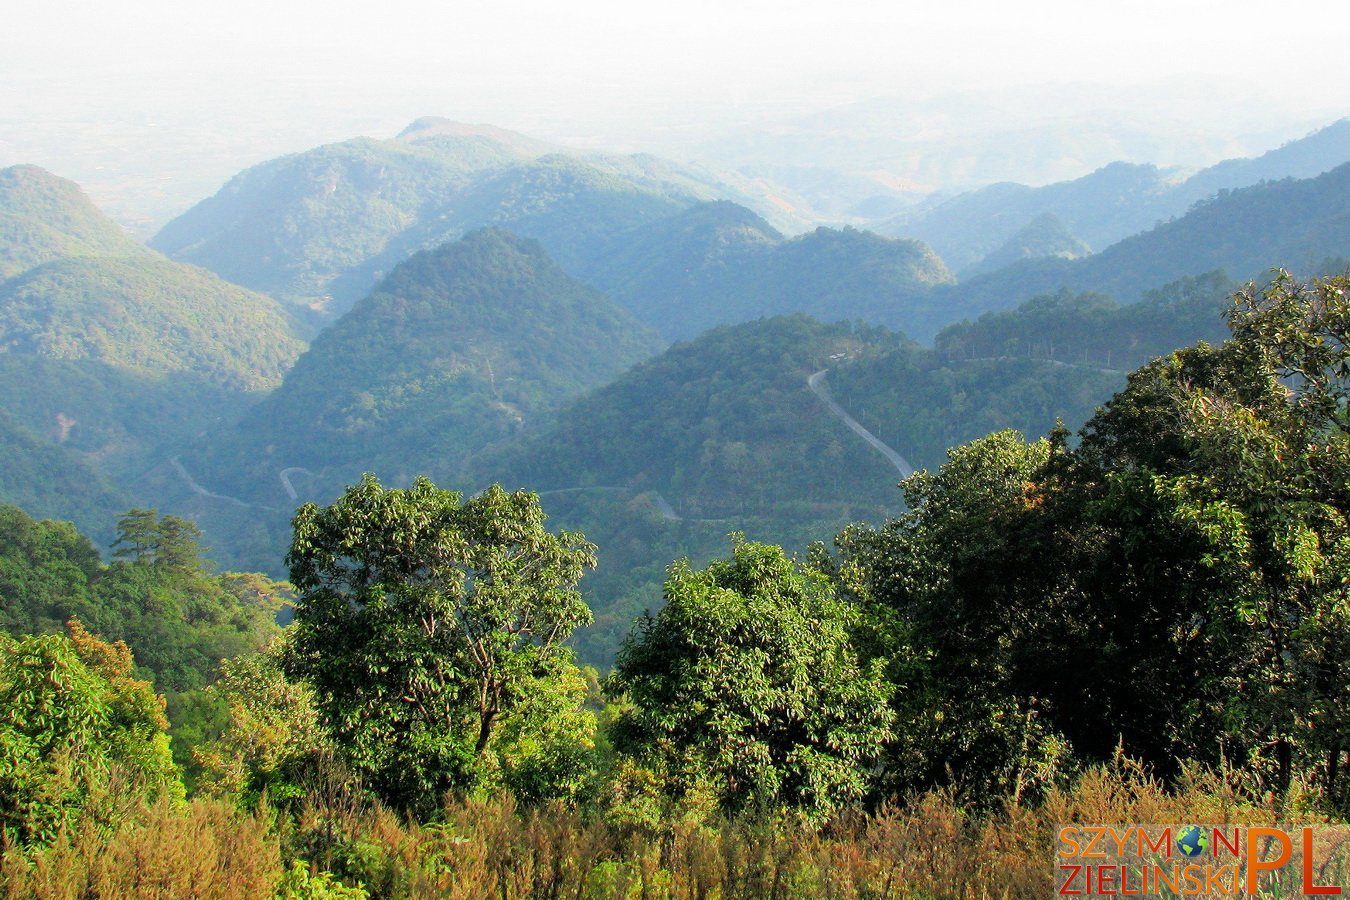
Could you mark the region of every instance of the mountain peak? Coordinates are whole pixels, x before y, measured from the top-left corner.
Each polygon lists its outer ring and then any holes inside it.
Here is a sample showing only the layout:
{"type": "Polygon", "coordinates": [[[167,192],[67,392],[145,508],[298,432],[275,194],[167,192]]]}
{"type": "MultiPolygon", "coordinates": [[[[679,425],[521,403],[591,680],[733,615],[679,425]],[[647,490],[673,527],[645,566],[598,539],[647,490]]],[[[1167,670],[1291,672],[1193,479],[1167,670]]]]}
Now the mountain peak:
{"type": "Polygon", "coordinates": [[[147,255],[148,251],[99,210],[77,184],[37,166],[24,164],[0,169],[0,281],[46,262],[72,256],[124,257],[147,255]]]}

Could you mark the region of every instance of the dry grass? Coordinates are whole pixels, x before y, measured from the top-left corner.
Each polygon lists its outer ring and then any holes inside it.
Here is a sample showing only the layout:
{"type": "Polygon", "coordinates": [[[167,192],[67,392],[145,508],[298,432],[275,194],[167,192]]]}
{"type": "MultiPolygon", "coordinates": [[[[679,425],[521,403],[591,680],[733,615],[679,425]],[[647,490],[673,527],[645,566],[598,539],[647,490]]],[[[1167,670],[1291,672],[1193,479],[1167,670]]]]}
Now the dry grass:
{"type": "Polygon", "coordinates": [[[447,807],[442,823],[413,824],[342,789],[319,789],[293,819],[274,829],[268,815],[245,816],[211,801],[141,808],[110,835],[82,833],[25,862],[13,851],[4,859],[4,898],[267,898],[276,889],[284,857],[305,859],[316,871],[328,870],[382,898],[576,898],[580,900],[695,898],[1037,898],[1051,895],[1054,825],[1066,823],[1270,822],[1298,818],[1274,807],[1242,800],[1215,777],[1197,777],[1170,791],[1124,763],[1084,773],[1070,789],[1054,790],[1039,805],[1007,805],[995,814],[973,818],[947,793],[939,792],[836,822],[822,833],[794,820],[682,822],[655,831],[618,826],[560,805],[519,810],[509,798],[461,801],[447,807]]]}

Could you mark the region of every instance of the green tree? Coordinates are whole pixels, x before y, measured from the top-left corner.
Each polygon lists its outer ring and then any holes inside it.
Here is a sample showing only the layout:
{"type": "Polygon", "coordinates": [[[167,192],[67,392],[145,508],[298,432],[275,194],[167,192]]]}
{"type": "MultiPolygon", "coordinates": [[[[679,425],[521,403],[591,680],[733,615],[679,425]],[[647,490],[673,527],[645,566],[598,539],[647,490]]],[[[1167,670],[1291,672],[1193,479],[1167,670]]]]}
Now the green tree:
{"type": "Polygon", "coordinates": [[[666,781],[666,791],[676,796],[710,789],[726,810],[790,807],[821,818],[862,797],[880,747],[890,736],[891,714],[880,662],[862,665],[849,638],[856,610],[837,598],[826,576],[789,559],[779,547],[747,542],[734,535],[732,556],[696,571],[684,560],[669,568],[662,611],[642,619],[623,646],[609,688],[626,696],[626,707],[614,729],[615,748],[653,767],[666,781]]]}
{"type": "Polygon", "coordinates": [[[1004,430],[949,451],[949,460],[936,472],[920,471],[902,484],[910,511],[879,529],[853,525],[836,539],[843,556],[837,572],[843,586],[860,599],[867,638],[861,642],[868,656],[886,660],[897,720],[894,738],[886,747],[880,785],[886,794],[901,794],[951,781],[977,803],[1044,787],[1067,758],[1068,747],[1048,716],[1082,679],[1075,657],[1064,652],[1078,639],[1066,629],[1081,628],[1072,581],[1063,577],[1073,540],[1046,509],[1063,462],[1063,435],[1028,443],[1019,433],[1004,430]]]}
{"type": "Polygon", "coordinates": [[[1181,732],[1198,755],[1222,752],[1230,759],[1248,759],[1279,791],[1288,787],[1294,774],[1321,760],[1320,775],[1333,790],[1349,736],[1340,712],[1347,682],[1335,648],[1343,647],[1350,614],[1346,586],[1350,581],[1350,450],[1346,406],[1350,390],[1350,279],[1342,277],[1301,284],[1282,271],[1263,290],[1251,285],[1236,295],[1228,318],[1233,337],[1219,348],[1196,347],[1133,375],[1129,388],[1089,425],[1083,455],[1114,489],[1115,528],[1133,554],[1145,529],[1167,534],[1174,544],[1189,547],[1195,574],[1185,586],[1155,585],[1164,597],[1187,591],[1190,617],[1172,622],[1204,662],[1192,669],[1181,732]],[[1193,584],[1207,589],[1194,597],[1193,584]]]}
{"type": "Polygon", "coordinates": [[[125,801],[127,795],[182,797],[183,786],[170,754],[163,700],[155,695],[149,683],[131,678],[132,656],[125,643],[108,644],[88,634],[76,619],[69,623],[69,636],[49,634],[15,640],[0,634],[0,831],[6,838],[28,844],[50,842],[95,800],[111,805],[125,801]],[[125,779],[116,798],[107,795],[115,771],[125,779]]]}
{"type": "Polygon", "coordinates": [[[536,495],[493,487],[466,501],[422,478],[407,489],[385,489],[369,474],[328,508],[307,504],[294,517],[294,539],[287,559],[297,595],[295,650],[291,671],[313,684],[321,711],[350,763],[382,797],[399,806],[423,813],[435,808],[447,790],[468,788],[477,781],[499,725],[523,709],[540,679],[556,678],[573,664],[564,640],[591,615],[575,586],[586,569],[595,565],[595,548],[577,533],[548,533],[536,495]]]}
{"type": "Polygon", "coordinates": [[[312,688],[307,683],[288,680],[281,666],[289,650],[289,634],[275,639],[263,651],[223,662],[221,679],[206,689],[206,694],[224,704],[229,719],[220,737],[195,748],[192,754],[203,771],[201,782],[207,791],[236,797],[246,806],[253,806],[265,793],[273,803],[283,803],[302,795],[304,780],[315,773],[324,757],[332,753],[332,745],[323,727],[312,688]]]}

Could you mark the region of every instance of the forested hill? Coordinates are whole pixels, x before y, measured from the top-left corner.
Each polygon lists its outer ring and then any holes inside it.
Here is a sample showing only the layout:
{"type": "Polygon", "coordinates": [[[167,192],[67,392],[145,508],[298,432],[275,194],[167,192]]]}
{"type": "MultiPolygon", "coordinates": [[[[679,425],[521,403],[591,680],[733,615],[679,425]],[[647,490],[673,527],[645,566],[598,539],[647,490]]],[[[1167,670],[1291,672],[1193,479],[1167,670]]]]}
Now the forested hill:
{"type": "MultiPolygon", "coordinates": [[[[304,346],[275,300],[224,281],[206,270],[170,261],[129,238],[95,208],[75,184],[28,165],[0,172],[0,259],[5,260],[7,278],[0,281],[0,402],[25,435],[6,442],[5,466],[13,475],[1,498],[19,502],[43,495],[58,483],[78,489],[83,482],[88,496],[70,498],[75,509],[103,509],[100,529],[106,528],[108,485],[99,479],[61,473],[79,459],[114,479],[135,475],[157,464],[214,421],[229,416],[278,382],[304,346]]],[[[39,513],[62,514],[60,504],[34,506],[39,513]]],[[[80,524],[93,528],[89,515],[79,514],[80,524]]]]}
{"type": "Polygon", "coordinates": [[[700,561],[724,550],[727,532],[738,531],[803,549],[810,541],[859,519],[876,521],[899,509],[898,472],[887,460],[846,427],[807,386],[812,373],[868,348],[901,339],[881,328],[859,330],[793,315],[721,327],[674,347],[577,400],[507,446],[491,448],[476,459],[466,483],[480,487],[495,481],[540,491],[556,526],[581,529],[601,546],[599,570],[587,579],[588,600],[596,613],[596,626],[577,636],[584,659],[607,665],[634,616],[656,603],[668,561],[684,554],[700,561]]]}
{"type": "Polygon", "coordinates": [[[1271,182],[1220,194],[1193,207],[1186,215],[1113,245],[1082,260],[1030,260],[934,292],[937,306],[961,310],[965,316],[976,316],[985,311],[1009,308],[1029,298],[1061,289],[1106,293],[1123,302],[1137,301],[1148,287],[1219,269],[1238,280],[1261,279],[1271,266],[1279,264],[1305,275],[1318,273],[1327,260],[1350,257],[1350,163],[1312,179],[1271,182]]]}
{"type": "Polygon", "coordinates": [[[304,347],[272,300],[224,281],[206,270],[169,261],[156,254],[129,258],[67,258],[45,263],[0,284],[0,339],[10,352],[73,360],[85,359],[154,375],[182,373],[209,383],[240,390],[261,390],[275,386],[304,347]]]}
{"type": "Polygon", "coordinates": [[[1124,382],[1124,374],[1037,360],[962,360],[919,346],[884,328],[825,324],[797,314],[720,327],[665,352],[586,395],[509,445],[489,449],[474,461],[469,484],[527,485],[540,491],[562,527],[582,529],[602,546],[600,569],[587,582],[598,625],[580,638],[587,659],[605,663],[613,652],[625,623],[653,601],[668,557],[687,554],[699,561],[721,551],[724,534],[733,530],[803,549],[808,542],[853,520],[877,520],[899,508],[901,470],[831,409],[829,396],[917,467],[937,467],[948,447],[998,428],[1017,427],[1031,434],[1045,433],[1061,418],[1075,428],[1124,382]]]}
{"type": "Polygon", "coordinates": [[[126,495],[73,451],[34,436],[7,412],[0,408],[0,496],[36,516],[73,522],[87,533],[95,536],[106,544],[111,537],[111,525],[117,514],[132,505],[126,495]]]}
{"type": "Polygon", "coordinates": [[[995,268],[988,257],[1019,230],[1042,215],[1053,214],[1071,233],[1096,251],[1186,212],[1189,207],[1220,192],[1286,178],[1311,179],[1350,160],[1350,119],[1344,119],[1253,159],[1230,159],[1187,177],[1183,171],[1122,162],[1113,163],[1080,178],[1037,187],[1010,183],[995,184],[936,202],[925,202],[876,227],[882,233],[927,241],[962,278],[995,268]]]}
{"type": "Polygon", "coordinates": [[[588,279],[671,339],[688,339],[710,328],[767,316],[803,313],[825,320],[858,319],[904,329],[914,326],[929,288],[954,281],[944,264],[926,246],[914,241],[889,239],[854,229],[821,228],[788,241],[749,209],[727,202],[701,204],[622,235],[615,253],[587,275],[588,279]]]}
{"type": "Polygon", "coordinates": [[[1088,293],[1076,294],[1066,290],[1030,299],[1014,310],[986,313],[976,319],[950,325],[938,334],[934,345],[940,355],[952,361],[1013,357],[1049,360],[1083,367],[1128,370],[1202,339],[1215,344],[1227,338],[1222,315],[1239,285],[1218,271],[1186,278],[1147,292],[1140,302],[1124,305],[1105,295],[1088,293]]]}
{"type": "Polygon", "coordinates": [[[419,253],[396,268],[379,287],[315,340],[275,392],[251,411],[237,431],[210,438],[208,471],[220,482],[280,500],[277,472],[289,466],[328,472],[336,488],[369,469],[395,480],[418,474],[451,472],[465,454],[512,433],[546,407],[607,381],[633,363],[660,350],[660,339],[598,293],[566,275],[534,241],[486,228],[438,249],[419,253]]]}
{"type": "Polygon", "coordinates": [[[0,170],[0,259],[4,260],[6,280],[0,280],[0,344],[7,352],[70,360],[86,359],[152,374],[188,373],[194,378],[240,389],[273,387],[303,347],[275,301],[227,282],[204,270],[169,261],[123,234],[115,224],[100,213],[76,185],[30,165],[0,170]]]}
{"type": "Polygon", "coordinates": [[[320,303],[333,277],[380,253],[394,236],[413,225],[425,209],[447,202],[477,171],[493,170],[537,154],[536,148],[483,135],[448,134],[414,126],[398,139],[387,141],[359,138],[258,164],[234,177],[215,196],[205,199],[164,227],[150,244],[173,258],[199,264],[233,281],[290,300],[320,303]]]}
{"type": "Polygon", "coordinates": [[[232,280],[314,310],[316,323],[326,322],[366,294],[382,276],[415,251],[433,247],[485,225],[497,225],[536,239],[575,276],[610,251],[609,239],[618,232],[725,192],[699,174],[649,156],[567,156],[540,142],[497,129],[421,119],[393,140],[356,139],[273,160],[240,173],[219,191],[167,225],[150,243],[174,258],[203,265],[232,280]]]}
{"type": "Polygon", "coordinates": [[[69,257],[149,257],[150,252],[99,211],[76,184],[31,164],[0,169],[0,281],[43,263],[69,257]]]}

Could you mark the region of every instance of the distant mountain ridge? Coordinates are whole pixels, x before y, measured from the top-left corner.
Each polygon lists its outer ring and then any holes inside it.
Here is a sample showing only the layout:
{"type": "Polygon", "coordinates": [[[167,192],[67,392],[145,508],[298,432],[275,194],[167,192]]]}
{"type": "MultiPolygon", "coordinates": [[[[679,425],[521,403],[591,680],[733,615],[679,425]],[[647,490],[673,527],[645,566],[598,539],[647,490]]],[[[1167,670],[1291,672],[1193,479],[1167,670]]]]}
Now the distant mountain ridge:
{"type": "Polygon", "coordinates": [[[1034,188],[1012,183],[996,184],[934,203],[925,203],[877,226],[881,233],[924,240],[962,277],[995,267],[979,262],[1031,221],[1049,212],[1057,217],[1072,234],[1086,242],[1094,252],[1186,212],[1191,206],[1220,191],[1244,188],[1268,180],[1315,177],[1350,160],[1350,119],[1343,119],[1255,158],[1227,160],[1187,177],[1178,170],[1164,170],[1154,166],[1115,162],[1081,178],[1034,188]]]}
{"type": "Polygon", "coordinates": [[[940,259],[919,242],[891,239],[850,228],[840,230],[823,228],[788,240],[746,208],[725,201],[698,205],[629,232],[618,250],[590,275],[591,281],[670,339],[689,339],[708,329],[769,316],[804,313],[825,321],[862,320],[903,328],[913,324],[912,315],[929,288],[955,281],[940,259]]]}
{"type": "Polygon", "coordinates": [[[272,160],[239,173],[220,190],[165,226],[150,243],[173,258],[202,265],[234,281],[313,311],[316,326],[343,312],[397,264],[413,253],[457,238],[475,228],[494,224],[541,241],[551,255],[576,275],[608,253],[615,233],[700,201],[716,199],[735,189],[709,181],[708,175],[646,155],[622,156],[571,154],[524,136],[486,126],[467,126],[439,119],[419,119],[392,140],[359,138],[272,160]]]}
{"type": "Polygon", "coordinates": [[[943,317],[935,311],[924,327],[911,332],[918,338],[930,338],[940,327],[961,317],[975,317],[985,312],[1011,308],[1033,297],[1062,290],[1104,293],[1123,303],[1138,301],[1150,287],[1218,270],[1236,281],[1263,279],[1272,266],[1284,266],[1304,278],[1319,273],[1329,263],[1350,258],[1350,166],[1349,162],[1314,178],[1299,180],[1291,178],[1221,193],[1192,207],[1185,215],[1120,241],[1096,254],[1078,259],[1027,259],[954,285],[936,287],[927,301],[932,311],[957,310],[960,316],[943,317]]]}

